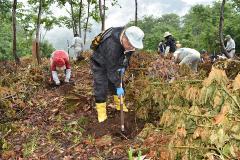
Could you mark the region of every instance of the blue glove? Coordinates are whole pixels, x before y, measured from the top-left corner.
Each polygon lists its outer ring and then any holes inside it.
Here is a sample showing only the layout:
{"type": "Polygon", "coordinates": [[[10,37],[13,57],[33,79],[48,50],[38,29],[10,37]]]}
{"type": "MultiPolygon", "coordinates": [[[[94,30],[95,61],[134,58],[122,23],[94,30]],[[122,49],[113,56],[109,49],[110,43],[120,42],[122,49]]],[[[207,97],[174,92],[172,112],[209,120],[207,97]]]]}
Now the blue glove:
{"type": "Polygon", "coordinates": [[[123,96],[124,94],[124,89],[122,87],[118,87],[120,88],[117,88],[117,95],[119,96],[123,96]]]}
{"type": "Polygon", "coordinates": [[[121,75],[124,75],[125,71],[125,68],[122,68],[118,69],[118,73],[119,71],[121,75]]]}

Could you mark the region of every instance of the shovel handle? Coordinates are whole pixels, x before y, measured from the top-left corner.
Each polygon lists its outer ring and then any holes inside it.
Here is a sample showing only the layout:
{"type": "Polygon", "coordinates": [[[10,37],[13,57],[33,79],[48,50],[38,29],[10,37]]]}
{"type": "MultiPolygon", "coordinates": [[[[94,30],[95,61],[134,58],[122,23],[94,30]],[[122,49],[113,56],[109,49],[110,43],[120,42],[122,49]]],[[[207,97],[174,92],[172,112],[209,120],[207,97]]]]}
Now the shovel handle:
{"type": "Polygon", "coordinates": [[[125,131],[124,124],[124,118],[123,105],[123,96],[120,96],[120,112],[121,126],[121,131],[124,132],[125,131]]]}
{"type": "MultiPolygon", "coordinates": [[[[121,131],[124,132],[125,131],[124,124],[124,119],[123,104],[123,97],[121,94],[120,99],[120,115],[121,127],[121,131]]],[[[120,87],[123,87],[123,74],[120,73],[122,72],[119,72],[120,76],[120,81],[121,79],[120,83],[120,87]]]]}

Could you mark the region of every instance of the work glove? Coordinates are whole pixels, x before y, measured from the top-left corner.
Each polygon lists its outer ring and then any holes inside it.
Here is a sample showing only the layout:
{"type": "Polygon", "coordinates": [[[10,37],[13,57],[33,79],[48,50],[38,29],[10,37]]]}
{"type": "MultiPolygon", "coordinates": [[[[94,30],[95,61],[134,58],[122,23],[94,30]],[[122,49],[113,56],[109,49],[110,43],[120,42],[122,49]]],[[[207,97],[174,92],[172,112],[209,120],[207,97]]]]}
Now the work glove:
{"type": "Polygon", "coordinates": [[[56,71],[52,71],[52,75],[53,81],[54,81],[56,85],[60,85],[60,80],[59,79],[56,71]]]}
{"type": "Polygon", "coordinates": [[[124,89],[122,87],[118,87],[120,88],[117,88],[117,94],[119,97],[124,95],[124,89]]]}
{"type": "Polygon", "coordinates": [[[125,68],[122,68],[118,69],[118,73],[119,71],[121,75],[124,75],[125,71],[125,68]]]}
{"type": "Polygon", "coordinates": [[[69,83],[70,80],[67,78],[65,78],[64,82],[69,83]]]}
{"type": "Polygon", "coordinates": [[[64,79],[69,81],[71,77],[71,69],[66,69],[65,73],[65,77],[67,77],[64,79]]]}
{"type": "Polygon", "coordinates": [[[60,85],[60,81],[55,82],[56,85],[59,86],[60,85]]]}

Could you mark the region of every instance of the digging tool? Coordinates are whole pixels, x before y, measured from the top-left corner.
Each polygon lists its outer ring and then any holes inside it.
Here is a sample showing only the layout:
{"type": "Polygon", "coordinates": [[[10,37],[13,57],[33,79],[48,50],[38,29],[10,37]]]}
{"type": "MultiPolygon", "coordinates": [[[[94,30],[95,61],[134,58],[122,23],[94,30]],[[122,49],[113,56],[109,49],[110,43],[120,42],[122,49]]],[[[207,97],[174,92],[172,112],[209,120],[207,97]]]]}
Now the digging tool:
{"type": "MultiPolygon", "coordinates": [[[[124,101],[123,103],[123,95],[121,95],[120,98],[120,113],[121,127],[121,131],[124,132],[125,131],[124,126],[124,118],[123,105],[124,101]]],[[[120,70],[119,75],[120,73],[120,87],[123,87],[123,72],[122,74],[120,70]]]]}

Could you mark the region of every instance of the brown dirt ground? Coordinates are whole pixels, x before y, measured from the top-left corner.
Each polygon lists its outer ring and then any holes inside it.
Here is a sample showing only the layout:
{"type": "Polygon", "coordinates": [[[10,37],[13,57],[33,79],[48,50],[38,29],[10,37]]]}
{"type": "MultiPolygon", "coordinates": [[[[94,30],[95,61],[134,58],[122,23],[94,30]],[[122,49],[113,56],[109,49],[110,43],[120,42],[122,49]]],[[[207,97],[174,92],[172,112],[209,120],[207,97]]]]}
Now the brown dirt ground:
{"type": "Polygon", "coordinates": [[[73,69],[73,76],[71,84],[62,84],[61,86],[57,87],[50,84],[46,84],[27,100],[26,105],[19,119],[10,121],[14,125],[14,129],[6,138],[10,145],[9,150],[2,152],[2,159],[19,159],[23,158],[40,159],[88,159],[92,157],[100,157],[108,159],[124,159],[127,155],[127,150],[134,137],[142,130],[144,123],[136,118],[134,112],[125,113],[125,131],[123,134],[120,129],[120,112],[108,106],[108,119],[102,123],[98,123],[96,110],[94,108],[94,101],[93,97],[89,92],[89,88],[92,89],[92,77],[89,64],[84,61],[75,65],[73,69]],[[65,106],[65,97],[74,92],[77,87],[80,88],[81,92],[78,96],[80,103],[72,112],[69,112],[65,106]],[[97,140],[106,135],[110,135],[112,139],[108,144],[97,144],[91,141],[91,139],[97,140]],[[82,125],[75,124],[84,116],[87,122],[80,122],[82,125]],[[32,146],[34,149],[29,155],[28,152],[32,146]],[[33,144],[34,139],[36,139],[35,144],[33,144]],[[78,138],[79,136],[79,140],[73,141],[78,138]]]}

